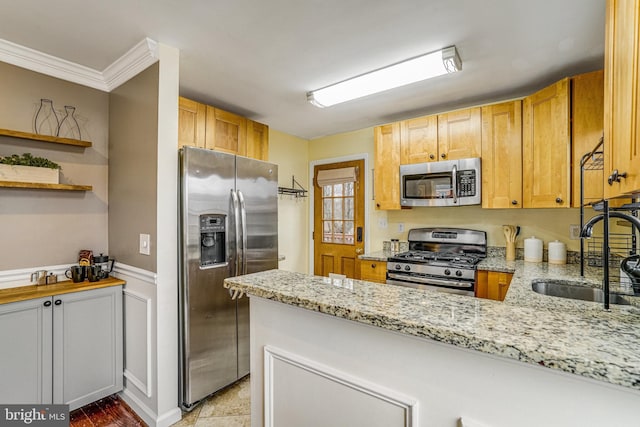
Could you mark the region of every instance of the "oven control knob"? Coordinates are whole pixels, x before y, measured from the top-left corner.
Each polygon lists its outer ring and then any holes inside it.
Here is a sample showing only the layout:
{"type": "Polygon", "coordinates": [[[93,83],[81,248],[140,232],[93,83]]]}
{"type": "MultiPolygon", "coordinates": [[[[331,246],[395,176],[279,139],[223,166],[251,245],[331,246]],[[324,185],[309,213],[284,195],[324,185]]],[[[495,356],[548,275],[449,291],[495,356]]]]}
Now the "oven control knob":
{"type": "Polygon", "coordinates": [[[394,268],[397,270],[400,270],[401,268],[400,264],[396,264],[394,268]]]}
{"type": "Polygon", "coordinates": [[[455,274],[459,277],[462,276],[462,271],[458,270],[457,270],[455,274]]]}
{"type": "Polygon", "coordinates": [[[412,268],[408,265],[407,264],[404,268],[405,271],[410,271],[411,269],[412,268]]]}
{"type": "Polygon", "coordinates": [[[451,273],[452,272],[448,269],[445,269],[444,272],[445,275],[450,275],[451,273]]]}

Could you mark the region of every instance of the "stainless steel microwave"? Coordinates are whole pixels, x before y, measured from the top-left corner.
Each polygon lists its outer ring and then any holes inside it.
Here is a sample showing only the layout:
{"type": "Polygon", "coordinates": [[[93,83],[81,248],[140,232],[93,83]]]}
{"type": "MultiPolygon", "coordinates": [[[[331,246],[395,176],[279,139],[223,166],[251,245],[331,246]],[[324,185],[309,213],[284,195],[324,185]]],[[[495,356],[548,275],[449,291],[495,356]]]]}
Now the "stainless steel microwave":
{"type": "Polygon", "coordinates": [[[481,203],[481,158],[476,158],[463,159],[404,165],[400,165],[401,201],[401,206],[449,206],[476,205],[481,203]]]}

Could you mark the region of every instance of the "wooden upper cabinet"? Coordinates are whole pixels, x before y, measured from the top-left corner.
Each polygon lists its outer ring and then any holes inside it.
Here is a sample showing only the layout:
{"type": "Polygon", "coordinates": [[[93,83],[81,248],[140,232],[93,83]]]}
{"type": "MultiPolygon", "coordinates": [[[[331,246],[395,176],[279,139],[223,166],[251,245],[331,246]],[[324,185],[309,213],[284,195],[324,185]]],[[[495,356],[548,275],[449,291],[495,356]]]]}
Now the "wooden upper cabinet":
{"type": "Polygon", "coordinates": [[[269,129],[267,125],[247,119],[246,122],[247,129],[246,134],[247,141],[246,146],[246,156],[251,158],[268,161],[269,135],[269,129]]]}
{"type": "Polygon", "coordinates": [[[640,193],[640,86],[638,82],[640,70],[640,41],[638,36],[640,24],[640,0],[608,0],[606,14],[605,68],[604,75],[605,98],[604,125],[605,130],[604,169],[603,177],[605,198],[614,198],[619,196],[640,193]]]}
{"type": "Polygon", "coordinates": [[[539,208],[570,207],[570,153],[571,147],[569,129],[569,80],[566,78],[524,99],[523,104],[523,208],[539,208]]]}
{"type": "Polygon", "coordinates": [[[186,145],[203,148],[205,147],[206,105],[179,96],[179,113],[178,122],[179,126],[178,133],[178,146],[181,147],[186,145]]]}
{"type": "MultiPolygon", "coordinates": [[[[584,155],[592,152],[599,142],[603,134],[604,124],[604,72],[601,70],[571,77],[572,155],[573,159],[572,176],[573,183],[572,188],[572,207],[579,207],[581,186],[580,180],[581,170],[581,161],[584,155]]],[[[583,174],[584,182],[582,186],[584,193],[584,203],[599,201],[603,199],[603,176],[602,157],[591,158],[586,163],[583,174]]],[[[603,147],[598,150],[602,151],[603,147]]]]}
{"type": "Polygon", "coordinates": [[[438,152],[439,160],[451,160],[467,158],[480,157],[481,153],[481,107],[471,108],[472,109],[459,110],[438,115],[438,152]]]}
{"type": "Polygon", "coordinates": [[[391,124],[375,127],[374,132],[374,161],[375,165],[374,178],[374,187],[376,208],[383,210],[392,210],[401,209],[400,202],[400,183],[399,179],[400,153],[400,123],[396,122],[391,124]]]}
{"type": "Polygon", "coordinates": [[[521,100],[490,105],[482,107],[482,208],[522,208],[522,111],[521,100]]]}
{"type": "Polygon", "coordinates": [[[241,116],[213,107],[207,105],[205,146],[210,149],[245,156],[247,151],[247,139],[246,135],[247,127],[245,118],[241,116]]]}
{"type": "Polygon", "coordinates": [[[179,131],[178,138],[180,147],[187,145],[201,148],[205,148],[245,156],[261,160],[268,160],[268,152],[269,130],[267,125],[247,119],[241,116],[179,96],[179,131]]]}
{"type": "Polygon", "coordinates": [[[400,143],[401,149],[401,164],[411,164],[438,161],[438,118],[436,115],[414,118],[400,122],[401,132],[401,139],[400,143]]]}

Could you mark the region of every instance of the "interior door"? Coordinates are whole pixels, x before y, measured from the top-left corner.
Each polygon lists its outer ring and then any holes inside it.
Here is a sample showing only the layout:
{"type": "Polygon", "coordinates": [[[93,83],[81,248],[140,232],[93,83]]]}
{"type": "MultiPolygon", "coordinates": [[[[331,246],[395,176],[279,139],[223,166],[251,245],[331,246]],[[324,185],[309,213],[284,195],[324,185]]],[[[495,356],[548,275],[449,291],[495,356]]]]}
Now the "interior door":
{"type": "Polygon", "coordinates": [[[359,278],[360,267],[358,257],[364,250],[364,159],[316,166],[314,172],[314,274],[318,275],[327,276],[331,273],[342,274],[352,278],[359,278]],[[337,171],[355,167],[355,181],[319,185],[317,178],[320,171],[337,171]]]}

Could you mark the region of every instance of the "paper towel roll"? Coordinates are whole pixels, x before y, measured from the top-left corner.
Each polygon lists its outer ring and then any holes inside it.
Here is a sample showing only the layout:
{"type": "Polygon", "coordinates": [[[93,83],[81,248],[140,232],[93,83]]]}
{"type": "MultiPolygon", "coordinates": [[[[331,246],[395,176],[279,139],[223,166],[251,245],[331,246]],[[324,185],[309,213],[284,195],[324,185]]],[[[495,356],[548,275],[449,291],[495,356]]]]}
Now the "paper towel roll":
{"type": "Polygon", "coordinates": [[[524,240],[524,260],[530,262],[542,262],[543,245],[542,240],[536,238],[533,236],[524,240]]]}
{"type": "Polygon", "coordinates": [[[548,262],[551,264],[566,264],[566,245],[562,242],[557,240],[553,242],[549,242],[548,247],[548,262]]]}

